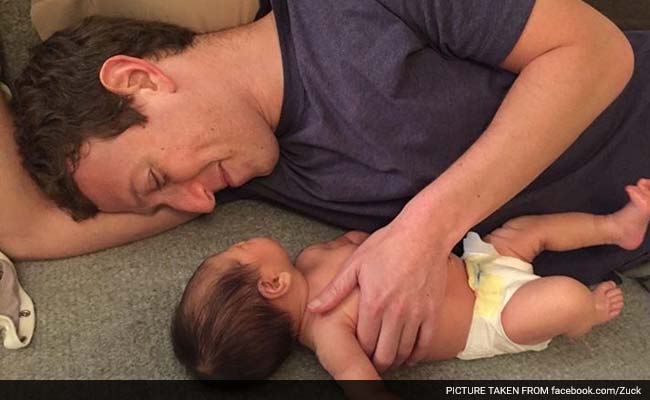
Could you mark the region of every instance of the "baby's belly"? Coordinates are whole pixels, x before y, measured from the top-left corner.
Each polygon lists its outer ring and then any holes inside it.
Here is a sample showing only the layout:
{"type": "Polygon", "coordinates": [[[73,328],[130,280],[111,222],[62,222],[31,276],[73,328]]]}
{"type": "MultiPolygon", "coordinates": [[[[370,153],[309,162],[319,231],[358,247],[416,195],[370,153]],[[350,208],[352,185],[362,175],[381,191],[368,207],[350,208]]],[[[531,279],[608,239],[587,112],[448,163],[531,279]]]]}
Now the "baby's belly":
{"type": "Polygon", "coordinates": [[[458,354],[464,350],[472,320],[475,297],[474,293],[470,288],[467,282],[467,275],[464,264],[459,258],[456,263],[449,268],[445,298],[443,302],[436,331],[433,345],[428,355],[427,360],[443,360],[453,358],[458,354]]]}
{"type": "MultiPolygon", "coordinates": [[[[451,359],[464,350],[472,318],[475,297],[467,282],[467,274],[463,262],[458,259],[458,264],[451,265],[448,273],[446,291],[438,321],[437,328],[434,333],[433,343],[424,359],[429,361],[451,359]]],[[[359,292],[357,288],[343,303],[332,312],[336,319],[351,321],[356,329],[358,321],[359,292]]]]}

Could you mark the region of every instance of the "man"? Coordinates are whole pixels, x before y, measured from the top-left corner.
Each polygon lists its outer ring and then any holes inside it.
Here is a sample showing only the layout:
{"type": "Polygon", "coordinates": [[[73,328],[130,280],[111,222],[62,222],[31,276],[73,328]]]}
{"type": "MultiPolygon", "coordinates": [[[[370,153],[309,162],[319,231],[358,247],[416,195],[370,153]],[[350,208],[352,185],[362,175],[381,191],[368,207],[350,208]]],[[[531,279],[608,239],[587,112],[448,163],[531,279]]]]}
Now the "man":
{"type": "MultiPolygon", "coordinates": [[[[189,218],[186,213],[212,212],[216,198],[262,197],[348,227],[376,230],[351,258],[344,270],[310,307],[323,312],[338,304],[358,284],[361,290],[358,337],[379,370],[425,359],[432,337],[421,332],[433,332],[446,273],[442,266],[454,246],[472,226],[483,234],[515,215],[579,209],[590,213],[617,208],[625,201],[621,186],[650,173],[647,158],[640,160],[649,138],[624,124],[632,116],[640,117],[635,105],[648,77],[638,77],[633,87],[593,124],[594,119],[617,97],[632,76],[633,56],[628,40],[612,23],[580,1],[555,0],[482,2],[421,1],[385,2],[273,1],[273,13],[250,25],[196,38],[181,30],[116,21],[114,25],[92,22],[44,42],[19,83],[16,104],[19,129],[18,141],[27,169],[47,194],[80,219],[100,211],[144,214],[147,221],[129,225],[128,234],[112,228],[110,240],[93,240],[93,248],[129,240],[189,218]]],[[[588,271],[595,253],[568,269],[552,257],[540,260],[542,274],[562,270],[587,282],[602,279],[605,272],[631,260],[607,249],[608,265],[588,271]]],[[[102,232],[101,213],[85,230],[102,232]]],[[[649,48],[647,36],[636,36],[635,44],[649,48]]],[[[640,251],[627,257],[638,257],[647,251],[647,241],[640,251]]]]}

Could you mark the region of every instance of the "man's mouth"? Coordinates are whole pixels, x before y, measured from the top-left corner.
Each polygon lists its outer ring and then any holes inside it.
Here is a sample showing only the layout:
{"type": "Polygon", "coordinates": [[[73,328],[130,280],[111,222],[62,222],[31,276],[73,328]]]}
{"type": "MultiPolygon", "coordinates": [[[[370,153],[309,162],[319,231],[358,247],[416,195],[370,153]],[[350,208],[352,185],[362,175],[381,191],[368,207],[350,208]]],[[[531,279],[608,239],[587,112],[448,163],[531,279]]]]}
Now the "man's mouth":
{"type": "Polygon", "coordinates": [[[219,163],[219,167],[221,171],[224,181],[227,187],[234,187],[232,180],[228,173],[223,167],[221,163],[219,163]]]}

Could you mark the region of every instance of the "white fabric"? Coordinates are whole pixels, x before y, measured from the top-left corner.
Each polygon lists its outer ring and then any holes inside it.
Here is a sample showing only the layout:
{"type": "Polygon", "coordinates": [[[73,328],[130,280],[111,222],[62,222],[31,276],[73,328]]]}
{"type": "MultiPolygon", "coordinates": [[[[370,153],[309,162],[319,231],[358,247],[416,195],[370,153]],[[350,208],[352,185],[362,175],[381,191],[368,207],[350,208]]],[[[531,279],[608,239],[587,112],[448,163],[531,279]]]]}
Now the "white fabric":
{"type": "Polygon", "coordinates": [[[506,336],[501,320],[501,313],[513,294],[523,285],[528,282],[540,278],[533,271],[532,265],[519,259],[512,257],[501,256],[492,245],[482,241],[478,234],[471,231],[463,241],[464,249],[463,259],[466,265],[469,285],[475,291],[476,297],[473,317],[465,349],[456,357],[460,359],[467,360],[490,357],[497,355],[527,351],[540,351],[548,347],[550,340],[534,345],[521,345],[515,343],[506,336]]]}
{"type": "Polygon", "coordinates": [[[0,328],[4,333],[4,339],[3,344],[6,349],[19,349],[28,346],[32,339],[35,326],[35,312],[33,303],[18,281],[15,268],[11,262],[5,255],[0,252],[0,263],[2,263],[3,279],[12,280],[11,288],[4,288],[17,292],[20,314],[15,316],[10,315],[0,314],[0,328]],[[19,321],[18,327],[15,326],[14,319],[19,321]]]}
{"type": "Polygon", "coordinates": [[[12,97],[12,93],[7,85],[0,81],[0,101],[3,97],[7,102],[11,101],[12,97]]]}

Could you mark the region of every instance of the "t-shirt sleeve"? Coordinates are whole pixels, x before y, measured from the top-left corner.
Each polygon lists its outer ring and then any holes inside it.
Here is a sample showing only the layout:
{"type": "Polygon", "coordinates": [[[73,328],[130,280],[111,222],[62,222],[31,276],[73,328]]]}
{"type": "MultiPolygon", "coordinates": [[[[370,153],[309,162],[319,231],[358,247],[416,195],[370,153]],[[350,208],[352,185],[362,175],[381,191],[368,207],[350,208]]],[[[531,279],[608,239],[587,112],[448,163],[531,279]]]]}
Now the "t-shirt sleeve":
{"type": "Polygon", "coordinates": [[[524,28],[536,0],[378,0],[405,23],[420,34],[442,53],[449,56],[472,60],[497,67],[512,51],[524,28]]]}

